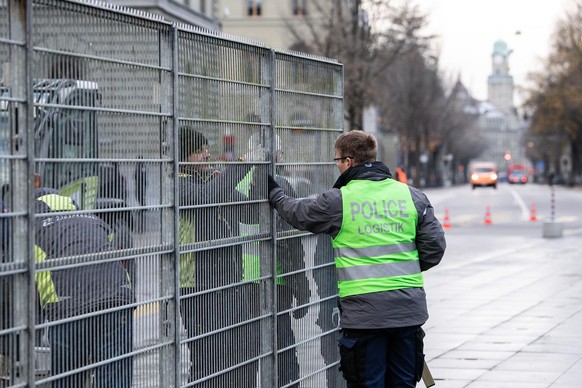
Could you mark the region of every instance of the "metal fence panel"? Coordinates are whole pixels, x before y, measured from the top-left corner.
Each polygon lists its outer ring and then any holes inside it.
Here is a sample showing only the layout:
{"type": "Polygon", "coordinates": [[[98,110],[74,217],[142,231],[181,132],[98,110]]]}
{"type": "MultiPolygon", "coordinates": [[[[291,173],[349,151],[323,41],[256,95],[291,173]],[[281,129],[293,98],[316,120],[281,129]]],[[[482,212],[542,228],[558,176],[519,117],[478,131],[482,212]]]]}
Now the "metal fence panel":
{"type": "Polygon", "coordinates": [[[0,175],[2,187],[0,289],[0,386],[38,385],[167,387],[172,386],[226,387],[342,386],[338,375],[336,286],[330,244],[325,238],[294,230],[275,215],[267,201],[266,174],[271,173],[292,196],[310,196],[331,187],[336,176],[332,145],[343,128],[343,69],[334,61],[275,50],[182,25],[173,25],[158,17],[104,4],[57,0],[12,0],[0,3],[0,54],[2,81],[0,99],[0,175]],[[35,173],[43,186],[58,189],[62,197],[33,190],[35,173]]]}
{"type": "MultiPolygon", "coordinates": [[[[276,232],[278,254],[287,264],[279,277],[285,281],[285,285],[279,287],[277,311],[278,319],[278,351],[280,360],[278,372],[284,376],[286,368],[293,367],[293,358],[298,358],[301,386],[318,386],[341,387],[343,383],[338,374],[338,359],[336,338],[338,327],[336,294],[335,271],[329,238],[300,233],[284,223],[276,232]],[[305,283],[309,284],[309,293],[305,293],[305,283]],[[309,364],[302,360],[313,360],[309,364]]],[[[277,175],[290,184],[296,196],[305,197],[317,194],[332,187],[336,176],[336,166],[332,161],[334,156],[333,143],[343,127],[343,70],[334,63],[298,56],[288,52],[276,52],[274,125],[277,137],[274,147],[281,150],[276,169],[277,175]]]]}

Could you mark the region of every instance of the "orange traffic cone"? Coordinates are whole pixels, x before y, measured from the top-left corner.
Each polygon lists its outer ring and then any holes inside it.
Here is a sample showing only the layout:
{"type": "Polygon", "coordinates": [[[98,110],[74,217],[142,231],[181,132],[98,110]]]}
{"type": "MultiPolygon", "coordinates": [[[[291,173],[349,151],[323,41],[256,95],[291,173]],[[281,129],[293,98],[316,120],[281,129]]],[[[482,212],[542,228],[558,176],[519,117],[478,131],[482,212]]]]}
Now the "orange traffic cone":
{"type": "Polygon", "coordinates": [[[442,227],[445,229],[449,229],[453,226],[450,224],[449,215],[449,211],[447,207],[445,210],[444,218],[444,222],[442,223],[442,227]]]}
{"type": "Polygon", "coordinates": [[[492,224],[491,214],[490,210],[490,206],[486,206],[485,218],[484,219],[484,224],[492,224]]]}
{"type": "Polygon", "coordinates": [[[529,220],[533,222],[533,221],[537,221],[537,215],[536,206],[535,202],[532,202],[530,210],[530,218],[529,220]]]}

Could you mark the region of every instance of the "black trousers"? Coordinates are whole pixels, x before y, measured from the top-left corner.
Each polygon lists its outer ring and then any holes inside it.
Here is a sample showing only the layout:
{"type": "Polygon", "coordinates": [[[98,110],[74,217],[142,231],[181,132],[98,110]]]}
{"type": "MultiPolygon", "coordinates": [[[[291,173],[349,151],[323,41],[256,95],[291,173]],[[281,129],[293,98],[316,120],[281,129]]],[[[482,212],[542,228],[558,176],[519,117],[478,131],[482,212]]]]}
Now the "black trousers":
{"type": "Polygon", "coordinates": [[[420,326],[372,330],[344,329],[342,338],[340,340],[341,369],[346,380],[348,388],[415,388],[423,366],[424,355],[418,353],[420,326]]]}
{"type": "MultiPolygon", "coordinates": [[[[238,325],[252,316],[251,303],[252,294],[249,289],[250,285],[240,287],[212,292],[207,294],[182,298],[180,304],[182,320],[187,333],[191,364],[190,375],[190,380],[195,381],[208,378],[195,387],[213,388],[234,387],[251,388],[256,386],[258,361],[254,361],[227,372],[223,371],[259,355],[259,323],[255,322],[238,325]],[[231,325],[235,326],[225,330],[219,331],[231,325]],[[190,340],[197,336],[203,336],[202,338],[190,340]],[[212,374],[218,374],[209,378],[212,374]]],[[[182,295],[186,295],[195,291],[190,288],[182,288],[182,295]]]]}

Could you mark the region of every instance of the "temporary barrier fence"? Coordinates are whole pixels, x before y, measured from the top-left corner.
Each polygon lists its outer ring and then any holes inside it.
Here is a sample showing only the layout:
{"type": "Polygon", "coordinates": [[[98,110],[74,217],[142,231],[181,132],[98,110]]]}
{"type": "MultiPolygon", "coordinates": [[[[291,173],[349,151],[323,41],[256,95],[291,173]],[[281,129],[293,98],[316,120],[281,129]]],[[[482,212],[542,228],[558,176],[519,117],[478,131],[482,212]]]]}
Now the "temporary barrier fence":
{"type": "Polygon", "coordinates": [[[0,386],[113,386],[160,387],[183,386],[216,387],[341,387],[336,340],[339,322],[330,238],[297,231],[278,218],[267,201],[267,174],[272,174],[292,196],[312,196],[331,187],[337,175],[332,143],[343,130],[343,67],[334,60],[268,48],[256,43],[165,21],[160,17],[102,3],[55,0],[0,0],[0,180],[2,185],[0,289],[0,386]],[[74,199],[77,209],[50,213],[35,200],[34,181],[74,199]],[[49,226],[63,219],[75,219],[79,226],[56,233],[49,226]],[[98,249],[102,229],[92,214],[107,224],[107,242],[98,249]]]}

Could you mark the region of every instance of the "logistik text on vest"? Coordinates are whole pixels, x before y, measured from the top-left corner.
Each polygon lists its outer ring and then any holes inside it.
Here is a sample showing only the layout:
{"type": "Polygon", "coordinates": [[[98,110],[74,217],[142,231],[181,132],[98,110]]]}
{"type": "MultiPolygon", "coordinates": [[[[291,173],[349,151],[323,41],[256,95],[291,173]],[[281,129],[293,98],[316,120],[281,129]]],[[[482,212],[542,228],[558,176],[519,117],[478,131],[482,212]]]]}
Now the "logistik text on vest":
{"type": "MultiPolygon", "coordinates": [[[[350,208],[352,217],[352,221],[356,221],[358,216],[362,217],[367,220],[376,219],[376,220],[400,218],[408,218],[407,208],[405,200],[383,200],[380,202],[374,201],[350,202],[350,208]]],[[[403,222],[385,222],[371,225],[368,223],[358,225],[358,234],[364,234],[395,232],[403,232],[403,222]]]]}

